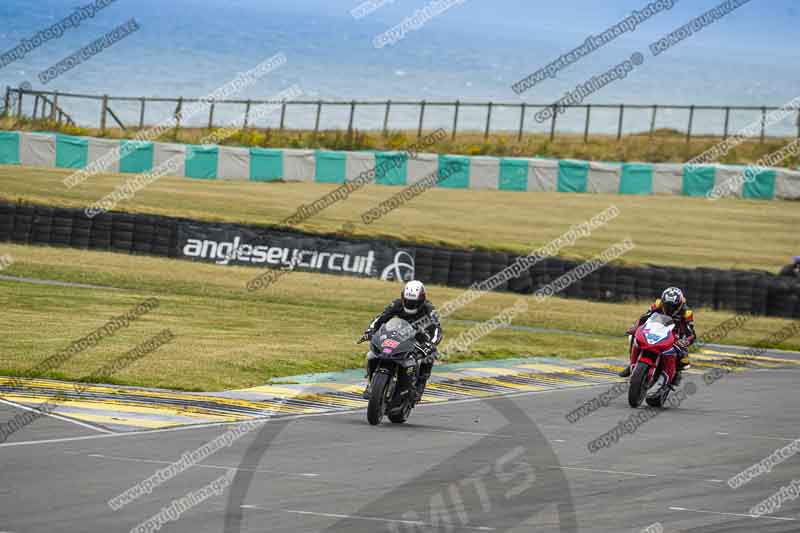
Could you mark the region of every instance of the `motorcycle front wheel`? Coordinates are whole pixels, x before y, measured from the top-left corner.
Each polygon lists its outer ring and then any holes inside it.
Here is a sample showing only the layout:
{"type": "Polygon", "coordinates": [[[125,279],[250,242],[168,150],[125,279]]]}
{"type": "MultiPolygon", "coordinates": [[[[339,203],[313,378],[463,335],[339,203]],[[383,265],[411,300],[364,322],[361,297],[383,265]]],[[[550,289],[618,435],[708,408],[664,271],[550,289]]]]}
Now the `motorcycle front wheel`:
{"type": "Polygon", "coordinates": [[[647,363],[639,362],[634,369],[630,378],[630,382],[628,396],[629,405],[634,408],[638,408],[644,399],[647,391],[647,379],[650,367],[647,363]]]}
{"type": "Polygon", "coordinates": [[[370,388],[370,396],[367,411],[367,419],[370,425],[377,425],[380,423],[384,413],[384,408],[386,389],[389,382],[389,376],[382,372],[376,372],[373,376],[370,388]]]}

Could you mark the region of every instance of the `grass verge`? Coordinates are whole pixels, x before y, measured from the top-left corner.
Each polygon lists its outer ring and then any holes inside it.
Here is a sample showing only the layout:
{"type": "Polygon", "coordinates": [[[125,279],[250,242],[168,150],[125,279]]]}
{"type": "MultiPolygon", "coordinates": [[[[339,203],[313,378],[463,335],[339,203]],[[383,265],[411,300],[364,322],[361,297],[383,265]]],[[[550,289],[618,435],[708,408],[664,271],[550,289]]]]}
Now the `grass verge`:
{"type": "MultiPolygon", "coordinates": [[[[627,263],[731,269],[760,269],[776,272],[800,249],[800,209],[797,202],[726,199],[712,202],[702,198],[685,197],[457,190],[434,188],[367,226],[361,222],[360,215],[398,192],[400,187],[369,185],[300,224],[297,228],[312,233],[337,233],[345,222],[355,223],[354,237],[380,237],[425,244],[507,251],[525,255],[614,204],[621,214],[605,226],[559,252],[564,258],[583,259],[592,257],[622,239],[631,238],[637,247],[622,258],[627,263]]],[[[338,186],[326,184],[205,180],[163,177],[116,207],[122,211],[163,214],[201,220],[267,225],[276,225],[303,204],[308,205],[338,186]]],[[[68,190],[61,181],[73,171],[65,169],[45,169],[0,165],[0,199],[81,208],[101,199],[132,176],[121,174],[95,175],[82,185],[68,190]]]]}
{"type": "MultiPolygon", "coordinates": [[[[0,375],[29,375],[28,369],[147,298],[159,297],[160,306],[113,336],[104,338],[97,346],[80,353],[44,377],[75,380],[83,378],[165,328],[173,330],[176,339],[113,376],[113,383],[191,390],[215,391],[259,385],[273,378],[295,374],[357,368],[363,364],[364,347],[354,345],[366,325],[399,290],[399,285],[375,280],[302,273],[287,275],[271,289],[253,293],[244,290],[245,283],[258,271],[251,268],[222,266],[103,252],[1,244],[0,255],[8,254],[15,260],[2,274],[117,287],[122,290],[90,289],[0,281],[0,305],[10,331],[0,348],[0,375]]],[[[532,301],[528,312],[517,317],[514,324],[594,333],[590,336],[530,332],[506,329],[490,333],[452,361],[531,356],[578,358],[624,355],[627,345],[622,332],[644,310],[645,303],[609,304],[552,298],[541,306],[532,301]]],[[[490,293],[449,317],[458,320],[487,320],[512,304],[520,296],[506,293],[490,293]]],[[[792,321],[761,317],[749,321],[725,340],[731,344],[752,345],[792,321]]],[[[698,330],[700,334],[731,317],[731,313],[696,310],[698,330]]],[[[429,287],[431,301],[440,305],[460,294],[459,288],[429,287]]],[[[449,320],[444,322],[445,338],[454,338],[470,326],[449,320]]],[[[800,339],[789,339],[776,348],[800,349],[800,339]]]]}

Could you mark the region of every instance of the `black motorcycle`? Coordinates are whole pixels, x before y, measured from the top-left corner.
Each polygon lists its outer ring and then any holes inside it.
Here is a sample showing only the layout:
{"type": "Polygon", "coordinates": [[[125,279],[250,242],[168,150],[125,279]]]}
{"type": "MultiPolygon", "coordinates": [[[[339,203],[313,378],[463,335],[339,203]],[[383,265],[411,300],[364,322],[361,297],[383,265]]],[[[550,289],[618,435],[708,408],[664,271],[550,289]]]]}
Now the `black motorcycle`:
{"type": "MultiPolygon", "coordinates": [[[[377,332],[372,335],[367,363],[367,368],[369,383],[369,400],[367,412],[367,421],[372,425],[378,425],[386,414],[392,423],[402,423],[406,421],[416,403],[421,397],[422,391],[417,392],[417,385],[422,360],[430,356],[425,343],[418,340],[422,338],[426,341],[431,340],[426,332],[417,330],[408,322],[395,316],[384,324],[377,332]]],[[[365,336],[358,343],[365,341],[365,336]]]]}

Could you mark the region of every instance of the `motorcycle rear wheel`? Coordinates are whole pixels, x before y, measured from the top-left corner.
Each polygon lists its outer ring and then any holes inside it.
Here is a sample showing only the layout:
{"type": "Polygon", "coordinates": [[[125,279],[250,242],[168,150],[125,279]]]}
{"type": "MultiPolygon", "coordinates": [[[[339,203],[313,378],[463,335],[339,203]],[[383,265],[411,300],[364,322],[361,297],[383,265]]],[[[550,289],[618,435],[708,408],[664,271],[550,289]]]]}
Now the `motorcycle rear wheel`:
{"type": "Polygon", "coordinates": [[[628,397],[629,405],[633,408],[638,408],[641,404],[645,397],[647,389],[647,379],[650,367],[647,363],[639,362],[631,374],[628,397]]]}
{"type": "Polygon", "coordinates": [[[367,410],[367,419],[370,425],[379,425],[384,413],[384,408],[386,388],[388,384],[389,376],[382,372],[378,372],[373,376],[370,388],[370,397],[367,410]]]}

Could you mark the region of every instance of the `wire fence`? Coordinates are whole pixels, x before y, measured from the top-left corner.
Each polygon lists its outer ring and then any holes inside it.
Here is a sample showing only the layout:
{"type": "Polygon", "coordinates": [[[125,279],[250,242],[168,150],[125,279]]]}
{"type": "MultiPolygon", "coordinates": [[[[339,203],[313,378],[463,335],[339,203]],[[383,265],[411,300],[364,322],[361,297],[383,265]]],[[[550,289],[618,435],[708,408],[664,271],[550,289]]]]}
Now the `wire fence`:
{"type": "Polygon", "coordinates": [[[4,115],[54,120],[60,124],[93,123],[104,133],[110,126],[127,130],[140,130],[153,123],[163,122],[165,118],[174,118],[176,131],[183,127],[213,128],[230,125],[231,116],[243,120],[243,129],[265,128],[307,130],[317,133],[322,129],[346,130],[350,134],[355,130],[380,130],[385,137],[393,130],[415,130],[419,138],[426,129],[442,127],[449,129],[454,140],[459,133],[483,133],[484,140],[495,134],[514,136],[521,141],[526,134],[545,134],[553,141],[558,134],[582,135],[584,142],[588,142],[591,135],[615,136],[619,141],[626,131],[655,136],[660,128],[670,127],[684,134],[688,143],[694,136],[727,138],[741,127],[741,123],[760,123],[759,143],[764,143],[767,137],[800,137],[800,110],[796,111],[793,126],[767,123],[767,114],[782,108],[771,106],[714,106],[692,105],[590,104],[566,105],[560,113],[555,104],[442,101],[341,101],[307,100],[276,101],[249,99],[211,101],[204,116],[183,117],[184,106],[206,101],[198,98],[124,97],[43,91],[5,87],[4,115]],[[279,110],[274,117],[261,118],[261,125],[250,121],[252,108],[263,105],[274,105],[279,110]],[[531,119],[531,114],[549,109],[551,117],[544,123],[531,119]],[[675,116],[676,112],[686,113],[685,121],[675,116]],[[293,127],[288,126],[288,115],[293,117],[293,127]],[[147,122],[152,115],[160,117],[154,122],[147,122]],[[92,120],[92,106],[95,110],[96,121],[92,120]],[[708,125],[716,123],[711,132],[708,125]],[[698,124],[707,131],[699,131],[698,124]],[[322,124],[323,115],[328,119],[322,124]]]}

